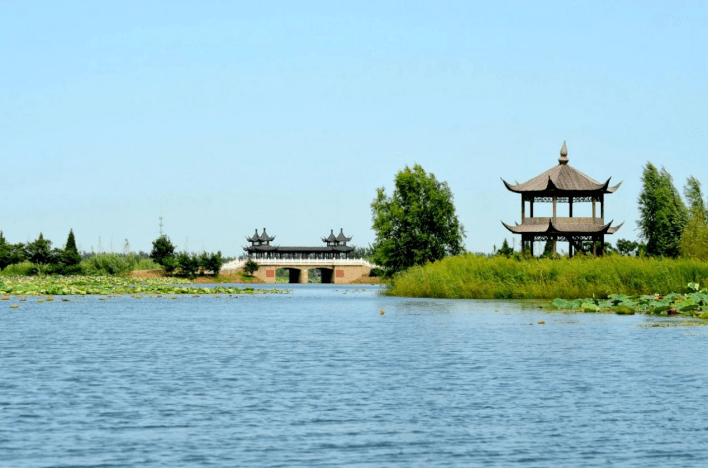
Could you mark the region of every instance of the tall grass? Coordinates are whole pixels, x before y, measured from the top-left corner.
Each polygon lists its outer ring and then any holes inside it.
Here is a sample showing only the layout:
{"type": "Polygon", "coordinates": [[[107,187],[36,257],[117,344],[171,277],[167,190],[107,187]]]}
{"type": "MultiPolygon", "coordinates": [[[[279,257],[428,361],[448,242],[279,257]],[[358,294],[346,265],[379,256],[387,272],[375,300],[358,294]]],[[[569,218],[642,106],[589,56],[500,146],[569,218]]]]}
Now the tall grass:
{"type": "Polygon", "coordinates": [[[0,276],[11,277],[21,277],[35,275],[38,271],[38,267],[28,261],[23,261],[23,262],[6,266],[5,268],[0,270],[0,276]]]}
{"type": "Polygon", "coordinates": [[[599,258],[578,255],[572,259],[544,259],[518,260],[501,257],[489,258],[468,254],[409,269],[397,275],[387,290],[387,294],[398,296],[442,298],[491,299],[534,299],[606,297],[614,293],[633,295],[659,293],[686,292],[688,282],[708,283],[708,264],[700,261],[610,256],[599,258]]]}
{"type": "Polygon", "coordinates": [[[133,254],[124,255],[108,253],[98,254],[89,258],[82,260],[81,265],[81,270],[84,275],[125,275],[135,270],[139,270],[160,269],[162,267],[150,259],[142,258],[133,254]]]}

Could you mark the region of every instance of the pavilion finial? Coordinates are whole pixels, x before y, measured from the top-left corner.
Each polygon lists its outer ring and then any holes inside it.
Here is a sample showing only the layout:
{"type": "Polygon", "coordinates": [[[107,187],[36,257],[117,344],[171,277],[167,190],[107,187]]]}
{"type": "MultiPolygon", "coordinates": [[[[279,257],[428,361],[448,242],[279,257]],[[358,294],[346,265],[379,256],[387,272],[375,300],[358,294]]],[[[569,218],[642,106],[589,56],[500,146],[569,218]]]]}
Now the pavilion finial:
{"type": "Polygon", "coordinates": [[[560,151],[560,153],[559,164],[563,164],[563,165],[567,164],[569,160],[567,157],[568,152],[566,144],[565,140],[560,151]]]}

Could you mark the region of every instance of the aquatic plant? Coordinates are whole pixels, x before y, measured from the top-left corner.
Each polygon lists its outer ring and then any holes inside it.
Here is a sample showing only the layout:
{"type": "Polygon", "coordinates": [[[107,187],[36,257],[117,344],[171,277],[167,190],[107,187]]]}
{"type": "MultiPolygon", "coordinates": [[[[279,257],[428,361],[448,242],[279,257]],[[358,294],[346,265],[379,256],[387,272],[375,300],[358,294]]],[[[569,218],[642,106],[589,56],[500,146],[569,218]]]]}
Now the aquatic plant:
{"type": "Polygon", "coordinates": [[[702,319],[708,319],[708,288],[700,289],[700,284],[691,282],[687,286],[688,292],[683,294],[676,293],[648,295],[634,295],[612,294],[606,299],[597,299],[593,298],[577,299],[571,301],[559,298],[554,299],[547,308],[567,311],[600,312],[613,312],[617,314],[632,314],[639,313],[654,314],[670,316],[679,315],[695,317],[702,319]]]}
{"type": "Polygon", "coordinates": [[[176,294],[189,295],[278,293],[287,293],[287,291],[279,290],[254,289],[250,287],[240,288],[223,286],[209,287],[198,287],[187,285],[189,281],[182,279],[168,278],[134,279],[106,276],[72,276],[68,277],[6,277],[0,278],[0,295],[26,296],[39,295],[118,295],[122,294],[139,295],[151,295],[176,294]]]}

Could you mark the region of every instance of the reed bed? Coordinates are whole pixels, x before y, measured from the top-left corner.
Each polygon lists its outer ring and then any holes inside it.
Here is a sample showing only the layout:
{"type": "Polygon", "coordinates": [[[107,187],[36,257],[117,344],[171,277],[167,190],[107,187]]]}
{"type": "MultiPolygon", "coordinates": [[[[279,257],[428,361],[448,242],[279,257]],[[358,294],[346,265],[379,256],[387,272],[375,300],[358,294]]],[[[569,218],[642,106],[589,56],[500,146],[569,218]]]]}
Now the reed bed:
{"type": "Polygon", "coordinates": [[[541,259],[519,260],[500,256],[492,258],[467,254],[412,268],[395,276],[385,293],[395,296],[473,299],[501,299],[606,298],[612,294],[638,295],[678,293],[687,291],[688,283],[708,284],[708,263],[692,260],[682,260],[612,256],[597,258],[579,255],[571,259],[541,259]]]}

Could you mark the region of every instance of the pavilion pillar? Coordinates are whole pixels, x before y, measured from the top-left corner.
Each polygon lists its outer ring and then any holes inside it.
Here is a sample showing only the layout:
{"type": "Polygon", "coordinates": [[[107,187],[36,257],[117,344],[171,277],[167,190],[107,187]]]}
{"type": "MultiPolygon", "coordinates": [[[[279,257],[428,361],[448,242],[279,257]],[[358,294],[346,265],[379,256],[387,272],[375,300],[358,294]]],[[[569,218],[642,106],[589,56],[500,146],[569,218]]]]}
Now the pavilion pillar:
{"type": "Polygon", "coordinates": [[[530,217],[533,218],[534,216],[534,209],[533,211],[534,205],[534,199],[532,196],[530,199],[530,217]]]}
{"type": "Polygon", "coordinates": [[[604,223],[604,194],[600,196],[601,218],[603,225],[604,223]]]}
{"type": "MultiPolygon", "coordinates": [[[[573,243],[572,238],[568,237],[569,249],[569,258],[572,258],[573,256],[573,243]]],[[[572,212],[572,209],[571,210],[572,212]]]]}
{"type": "MultiPolygon", "coordinates": [[[[534,251],[533,247],[534,239],[535,239],[533,235],[531,235],[530,240],[530,254],[532,258],[534,255],[534,251]]],[[[531,203],[533,207],[533,200],[531,203]]]]}
{"type": "Polygon", "coordinates": [[[592,196],[592,213],[593,223],[596,223],[596,197],[594,196],[592,196]]]}
{"type": "Polygon", "coordinates": [[[592,250],[593,256],[597,256],[597,247],[596,243],[597,237],[595,236],[593,236],[591,237],[592,241],[592,250]]]}
{"type": "Polygon", "coordinates": [[[573,216],[573,198],[571,195],[568,200],[569,200],[569,217],[572,218],[573,216]]]}
{"type": "Polygon", "coordinates": [[[521,220],[523,224],[523,222],[525,218],[525,201],[523,196],[522,194],[521,201],[521,220]]]}
{"type": "MultiPolygon", "coordinates": [[[[553,256],[554,258],[557,254],[557,236],[554,235],[553,238],[553,256]]],[[[555,219],[555,215],[554,213],[554,217],[555,219]]],[[[554,198],[555,200],[555,197],[554,198]]]]}
{"type": "Polygon", "coordinates": [[[557,215],[557,196],[553,196],[553,219],[554,223],[557,215]]]}

